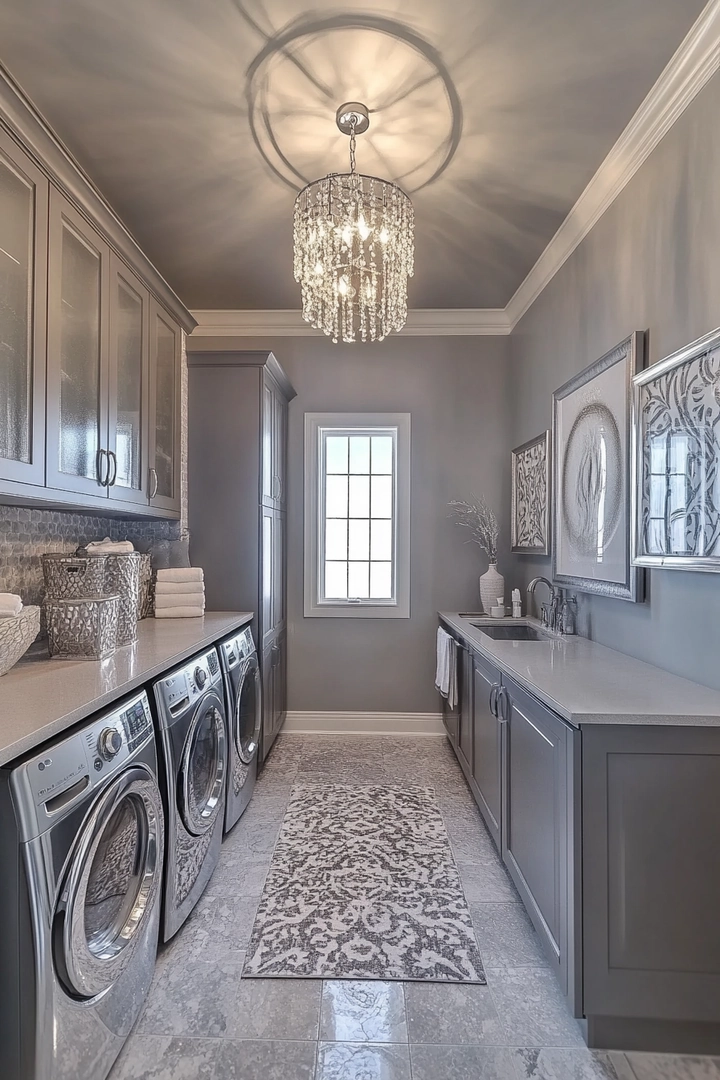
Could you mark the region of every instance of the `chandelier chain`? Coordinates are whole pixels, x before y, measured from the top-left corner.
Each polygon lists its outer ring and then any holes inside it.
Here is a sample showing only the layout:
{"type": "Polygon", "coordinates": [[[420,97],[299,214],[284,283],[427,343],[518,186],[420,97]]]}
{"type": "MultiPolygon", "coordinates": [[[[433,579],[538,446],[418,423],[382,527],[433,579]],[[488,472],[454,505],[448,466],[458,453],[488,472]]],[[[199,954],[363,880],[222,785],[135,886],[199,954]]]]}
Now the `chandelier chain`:
{"type": "Polygon", "coordinates": [[[351,120],[350,141],[350,170],[353,175],[356,171],[356,118],[354,114],[351,120]]]}

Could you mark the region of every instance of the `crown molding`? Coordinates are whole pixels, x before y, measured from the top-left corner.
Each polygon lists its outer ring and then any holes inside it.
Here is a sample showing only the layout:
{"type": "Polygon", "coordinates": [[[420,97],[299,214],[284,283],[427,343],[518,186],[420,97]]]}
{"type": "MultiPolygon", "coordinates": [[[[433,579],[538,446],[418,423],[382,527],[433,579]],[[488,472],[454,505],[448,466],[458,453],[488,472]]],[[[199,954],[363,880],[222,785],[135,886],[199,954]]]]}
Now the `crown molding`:
{"type": "MultiPolygon", "coordinates": [[[[409,311],[407,324],[401,333],[406,336],[497,336],[510,334],[555,275],[630,181],[641,166],[702,89],[720,69],[720,0],[710,0],[658,79],[538,260],[504,309],[417,309],[409,311]]],[[[323,336],[304,321],[299,311],[282,310],[262,311],[200,310],[192,313],[198,323],[192,337],[295,336],[323,336]]]]}
{"type": "Polygon", "coordinates": [[[505,311],[512,330],[552,279],[629,182],[641,166],[700,91],[720,68],[720,0],[710,0],[690,31],[538,260],[509,302],[505,311]]]}
{"type": "MultiPolygon", "coordinates": [[[[191,312],[198,325],[192,335],[193,339],[208,337],[304,337],[309,336],[322,337],[323,333],[304,321],[299,310],[278,309],[260,310],[205,309],[191,312]]],[[[505,309],[415,309],[408,312],[407,323],[401,332],[401,336],[497,336],[510,334],[511,329],[505,309]]]]}

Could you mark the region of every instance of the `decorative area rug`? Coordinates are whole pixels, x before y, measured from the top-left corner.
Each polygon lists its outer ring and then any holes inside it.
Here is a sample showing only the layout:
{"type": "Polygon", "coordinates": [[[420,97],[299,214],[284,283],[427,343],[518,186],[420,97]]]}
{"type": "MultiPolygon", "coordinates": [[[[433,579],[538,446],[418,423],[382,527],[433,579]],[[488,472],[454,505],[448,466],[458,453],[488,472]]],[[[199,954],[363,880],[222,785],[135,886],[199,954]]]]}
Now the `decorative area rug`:
{"type": "Polygon", "coordinates": [[[356,786],[341,784],[296,785],[286,812],[257,913],[243,971],[243,977],[339,978],[482,983],[486,982],[467,904],[434,791],[427,787],[356,786]]]}

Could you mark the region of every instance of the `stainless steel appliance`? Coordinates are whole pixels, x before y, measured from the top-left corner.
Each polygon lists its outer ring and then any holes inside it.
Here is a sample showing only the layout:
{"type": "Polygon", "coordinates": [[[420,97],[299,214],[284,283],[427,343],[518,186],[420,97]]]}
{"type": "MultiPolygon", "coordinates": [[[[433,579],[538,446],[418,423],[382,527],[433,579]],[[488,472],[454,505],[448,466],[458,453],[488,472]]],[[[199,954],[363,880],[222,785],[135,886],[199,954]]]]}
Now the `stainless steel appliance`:
{"type": "Polygon", "coordinates": [[[246,627],[219,645],[220,658],[225,686],[228,727],[228,775],[225,816],[225,832],[229,831],[240,817],[250,801],[255,785],[259,745],[262,727],[262,702],[261,679],[258,657],[250,628],[246,627]]]}
{"type": "Polygon", "coordinates": [[[214,648],[188,661],[185,665],[157,681],[153,687],[157,716],[166,821],[166,853],[161,937],[166,942],[177,932],[203,893],[218,860],[223,833],[227,747],[223,680],[217,653],[214,648]]]}
{"type": "Polygon", "coordinates": [[[0,921],[3,929],[0,956],[0,1067],[4,1080],[104,1080],[140,1012],[152,979],[160,920],[164,833],[162,799],[158,783],[155,736],[147,695],[143,691],[22,761],[0,772],[0,858],[4,883],[0,893],[0,921]]]}

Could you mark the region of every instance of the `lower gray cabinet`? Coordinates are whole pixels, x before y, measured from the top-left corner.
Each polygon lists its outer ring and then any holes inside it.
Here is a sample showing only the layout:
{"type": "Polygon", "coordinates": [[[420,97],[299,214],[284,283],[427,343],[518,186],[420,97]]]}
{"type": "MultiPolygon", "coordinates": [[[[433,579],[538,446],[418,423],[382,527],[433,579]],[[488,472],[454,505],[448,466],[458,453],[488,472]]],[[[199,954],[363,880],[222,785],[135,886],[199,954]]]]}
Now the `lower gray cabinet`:
{"type": "Polygon", "coordinates": [[[502,857],[526,907],[564,991],[574,1003],[575,909],[574,799],[575,793],[575,732],[533,697],[506,677],[501,694],[501,714],[505,720],[504,788],[502,834],[502,857]]]}
{"type": "Polygon", "coordinates": [[[475,786],[475,797],[486,824],[498,848],[501,847],[502,794],[503,730],[502,717],[497,708],[501,679],[501,673],[486,661],[475,654],[473,658],[473,764],[472,773],[475,786]]]}
{"type": "Polygon", "coordinates": [[[473,679],[472,652],[463,644],[458,642],[457,653],[457,672],[459,703],[459,719],[457,752],[461,764],[469,780],[472,774],[473,750],[473,706],[472,701],[473,679]]]}

